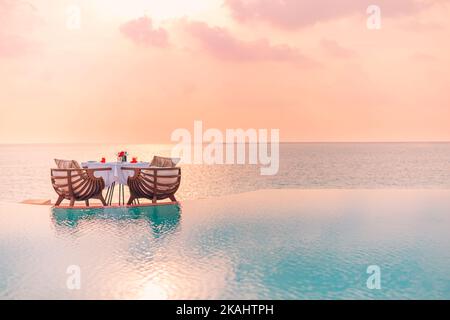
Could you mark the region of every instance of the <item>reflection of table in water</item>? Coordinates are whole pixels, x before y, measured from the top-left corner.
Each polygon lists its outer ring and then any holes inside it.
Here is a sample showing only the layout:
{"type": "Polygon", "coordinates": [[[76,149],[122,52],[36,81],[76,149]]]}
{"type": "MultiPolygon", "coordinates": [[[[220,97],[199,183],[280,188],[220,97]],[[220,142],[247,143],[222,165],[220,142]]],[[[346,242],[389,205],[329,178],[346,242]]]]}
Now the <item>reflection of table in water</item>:
{"type": "Polygon", "coordinates": [[[107,187],[107,192],[105,198],[108,205],[112,204],[113,197],[116,184],[119,184],[119,204],[125,204],[125,190],[124,186],[128,184],[127,183],[128,178],[134,174],[132,171],[122,170],[121,167],[127,167],[146,168],[150,166],[150,163],[146,162],[131,163],[129,162],[109,162],[105,163],[97,162],[83,162],[82,164],[83,168],[109,168],[112,170],[106,171],[101,171],[93,173],[97,177],[102,177],[105,183],[105,187],[107,187]]]}

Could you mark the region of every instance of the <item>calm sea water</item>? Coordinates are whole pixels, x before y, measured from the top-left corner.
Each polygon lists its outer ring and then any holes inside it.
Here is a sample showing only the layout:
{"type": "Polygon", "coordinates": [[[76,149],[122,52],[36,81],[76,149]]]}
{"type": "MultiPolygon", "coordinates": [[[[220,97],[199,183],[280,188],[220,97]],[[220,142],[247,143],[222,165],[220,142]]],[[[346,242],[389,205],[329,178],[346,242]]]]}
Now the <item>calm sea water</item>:
{"type": "MultiPolygon", "coordinates": [[[[181,200],[197,199],[264,189],[295,188],[315,189],[320,188],[364,189],[386,188],[405,189],[427,188],[444,189],[450,188],[450,143],[299,143],[295,144],[280,144],[280,170],[276,176],[261,176],[259,166],[249,165],[183,165],[182,182],[178,195],[181,200]]],[[[103,156],[113,161],[115,152],[126,149],[132,156],[136,156],[143,161],[150,161],[155,154],[170,156],[171,145],[92,145],[0,145],[0,201],[17,202],[25,199],[38,198],[56,199],[50,183],[49,168],[54,167],[53,158],[74,159],[79,161],[98,160],[103,156]]]]}

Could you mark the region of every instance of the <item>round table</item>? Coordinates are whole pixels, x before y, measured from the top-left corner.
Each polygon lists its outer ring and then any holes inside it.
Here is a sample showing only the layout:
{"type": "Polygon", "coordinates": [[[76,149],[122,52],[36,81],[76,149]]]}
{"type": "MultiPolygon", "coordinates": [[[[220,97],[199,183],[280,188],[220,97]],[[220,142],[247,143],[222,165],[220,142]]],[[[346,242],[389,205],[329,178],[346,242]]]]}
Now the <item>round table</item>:
{"type": "Polygon", "coordinates": [[[127,183],[128,178],[134,174],[133,171],[127,170],[123,170],[120,168],[125,167],[148,168],[151,164],[148,162],[139,162],[135,163],[127,162],[108,162],[104,163],[95,161],[91,161],[87,162],[84,162],[81,164],[83,168],[109,168],[112,170],[106,171],[102,171],[94,172],[95,177],[102,177],[108,190],[105,198],[107,203],[111,205],[113,197],[115,186],[117,183],[119,186],[119,205],[125,203],[124,194],[124,187],[127,183]]]}

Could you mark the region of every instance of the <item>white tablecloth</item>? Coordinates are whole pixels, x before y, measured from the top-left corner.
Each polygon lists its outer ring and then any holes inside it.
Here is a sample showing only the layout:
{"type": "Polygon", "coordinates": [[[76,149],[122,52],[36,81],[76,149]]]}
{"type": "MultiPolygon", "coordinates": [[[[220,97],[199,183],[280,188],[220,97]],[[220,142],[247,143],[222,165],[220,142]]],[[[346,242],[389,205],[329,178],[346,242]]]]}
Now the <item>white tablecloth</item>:
{"type": "Polygon", "coordinates": [[[131,163],[127,162],[109,162],[105,163],[97,162],[86,162],[82,163],[82,167],[93,168],[111,168],[111,171],[98,171],[93,174],[97,177],[102,177],[105,182],[105,186],[107,187],[111,186],[114,182],[125,185],[127,184],[128,177],[133,175],[135,172],[128,170],[121,170],[121,167],[132,167],[145,168],[149,167],[150,163],[146,162],[131,163]]]}

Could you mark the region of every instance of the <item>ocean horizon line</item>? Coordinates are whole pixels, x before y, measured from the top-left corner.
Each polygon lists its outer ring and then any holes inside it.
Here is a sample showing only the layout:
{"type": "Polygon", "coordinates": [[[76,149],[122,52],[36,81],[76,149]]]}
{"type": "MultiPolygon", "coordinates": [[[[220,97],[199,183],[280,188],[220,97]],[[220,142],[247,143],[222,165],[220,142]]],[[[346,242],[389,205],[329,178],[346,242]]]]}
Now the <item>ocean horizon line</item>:
{"type": "MultiPolygon", "coordinates": [[[[107,145],[176,145],[179,143],[171,142],[104,142],[98,141],[100,142],[23,142],[15,143],[11,142],[3,143],[5,142],[0,143],[0,146],[25,146],[34,145],[38,146],[40,145],[44,146],[49,145],[100,145],[98,144],[107,145]]],[[[443,144],[450,143],[450,140],[431,140],[391,141],[383,141],[378,141],[280,141],[279,144],[415,144],[419,143],[434,144],[443,144]]],[[[253,144],[248,142],[242,143],[235,142],[231,143],[224,142],[222,143],[216,143],[225,145],[230,144],[253,144]]],[[[204,142],[200,144],[206,145],[211,144],[216,144],[209,142],[204,142]]],[[[194,145],[197,143],[191,143],[194,145]]]]}

